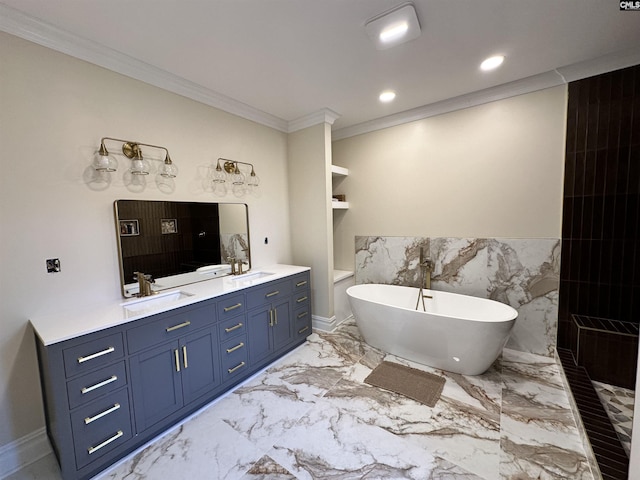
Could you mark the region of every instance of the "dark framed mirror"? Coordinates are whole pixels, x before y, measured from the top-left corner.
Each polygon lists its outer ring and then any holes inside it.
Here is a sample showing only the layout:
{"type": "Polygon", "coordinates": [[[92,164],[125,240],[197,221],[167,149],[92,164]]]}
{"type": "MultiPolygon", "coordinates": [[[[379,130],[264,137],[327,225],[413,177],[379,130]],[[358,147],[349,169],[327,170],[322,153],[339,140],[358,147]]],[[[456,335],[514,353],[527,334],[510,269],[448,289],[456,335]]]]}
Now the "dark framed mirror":
{"type": "Polygon", "coordinates": [[[139,292],[135,272],[141,272],[154,278],[153,289],[159,291],[230,274],[229,258],[244,262],[250,268],[248,209],[247,204],[133,200],[117,200],[114,204],[116,231],[118,246],[122,292],[125,297],[134,296],[139,292]]]}

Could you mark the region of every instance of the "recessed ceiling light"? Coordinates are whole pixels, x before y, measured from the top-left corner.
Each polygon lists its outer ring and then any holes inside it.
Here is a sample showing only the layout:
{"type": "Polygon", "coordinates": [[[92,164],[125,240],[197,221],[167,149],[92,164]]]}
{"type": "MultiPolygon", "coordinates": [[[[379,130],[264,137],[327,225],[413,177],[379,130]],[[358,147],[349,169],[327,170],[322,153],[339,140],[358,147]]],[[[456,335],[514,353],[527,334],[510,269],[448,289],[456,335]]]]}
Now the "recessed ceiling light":
{"type": "Polygon", "coordinates": [[[481,70],[487,71],[492,70],[500,66],[503,62],[505,58],[503,55],[498,55],[487,58],[483,61],[480,66],[481,70]]]}
{"type": "Polygon", "coordinates": [[[399,39],[407,33],[409,27],[408,22],[404,21],[397,24],[394,24],[387,27],[380,32],[379,37],[380,41],[384,43],[393,42],[399,39]]]}
{"type": "Polygon", "coordinates": [[[382,102],[387,103],[392,101],[396,97],[396,93],[394,91],[388,90],[383,92],[379,95],[379,100],[382,102]]]}
{"type": "Polygon", "coordinates": [[[372,18],[365,23],[365,30],[375,45],[378,50],[383,50],[416,38],[421,34],[420,26],[414,6],[411,2],[406,2],[372,18]]]}

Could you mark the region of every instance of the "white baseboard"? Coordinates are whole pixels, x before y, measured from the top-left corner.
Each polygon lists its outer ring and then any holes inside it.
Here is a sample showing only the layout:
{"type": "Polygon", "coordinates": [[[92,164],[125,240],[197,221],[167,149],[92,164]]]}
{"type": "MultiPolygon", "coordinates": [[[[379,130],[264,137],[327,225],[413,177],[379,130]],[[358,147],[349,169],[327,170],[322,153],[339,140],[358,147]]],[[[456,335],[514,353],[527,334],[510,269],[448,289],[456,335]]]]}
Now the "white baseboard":
{"type": "Polygon", "coordinates": [[[4,446],[0,447],[0,479],[8,476],[26,466],[38,460],[53,452],[46,433],[46,429],[43,427],[15,441],[4,446]]]}
{"type": "Polygon", "coordinates": [[[333,331],[337,326],[336,316],[328,317],[323,317],[315,315],[312,315],[312,328],[315,330],[319,330],[329,332],[333,331]]]}

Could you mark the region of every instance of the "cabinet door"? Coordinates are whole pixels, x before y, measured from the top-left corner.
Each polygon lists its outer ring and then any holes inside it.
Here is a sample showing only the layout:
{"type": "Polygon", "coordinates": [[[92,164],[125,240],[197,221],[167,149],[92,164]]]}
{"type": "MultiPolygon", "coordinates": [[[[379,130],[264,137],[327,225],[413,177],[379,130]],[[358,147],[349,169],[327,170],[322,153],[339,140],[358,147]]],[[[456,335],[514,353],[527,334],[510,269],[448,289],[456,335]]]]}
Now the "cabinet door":
{"type": "Polygon", "coordinates": [[[274,320],[272,328],[273,338],[273,349],[276,350],[287,345],[290,341],[292,337],[292,333],[290,309],[290,303],[288,299],[272,305],[272,313],[274,320]]]}
{"type": "Polygon", "coordinates": [[[270,338],[271,332],[272,314],[270,305],[266,305],[249,312],[247,320],[248,324],[250,362],[254,364],[267,357],[271,352],[271,342],[270,338]]]}
{"type": "Polygon", "coordinates": [[[212,390],[220,384],[220,376],[218,356],[218,342],[215,328],[194,333],[180,340],[179,358],[181,366],[182,387],[185,405],[212,390]]]}
{"type": "Polygon", "coordinates": [[[183,398],[180,371],[179,343],[175,341],[155,348],[130,358],[131,381],[134,403],[134,409],[136,421],[136,428],[138,433],[142,431],[168,416],[183,406],[183,398]]]}

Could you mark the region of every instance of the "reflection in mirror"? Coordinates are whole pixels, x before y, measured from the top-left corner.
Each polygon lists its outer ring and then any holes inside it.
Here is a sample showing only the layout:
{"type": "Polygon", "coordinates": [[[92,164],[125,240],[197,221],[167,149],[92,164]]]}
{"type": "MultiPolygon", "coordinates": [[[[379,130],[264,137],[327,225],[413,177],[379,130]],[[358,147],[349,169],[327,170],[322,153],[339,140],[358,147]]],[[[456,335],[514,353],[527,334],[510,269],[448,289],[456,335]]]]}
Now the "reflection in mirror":
{"type": "Polygon", "coordinates": [[[245,263],[245,269],[250,268],[248,208],[245,204],[129,200],[117,200],[114,205],[120,264],[122,291],[125,298],[138,294],[138,285],[135,272],[141,272],[154,278],[152,288],[155,292],[230,274],[229,258],[245,263]]]}

